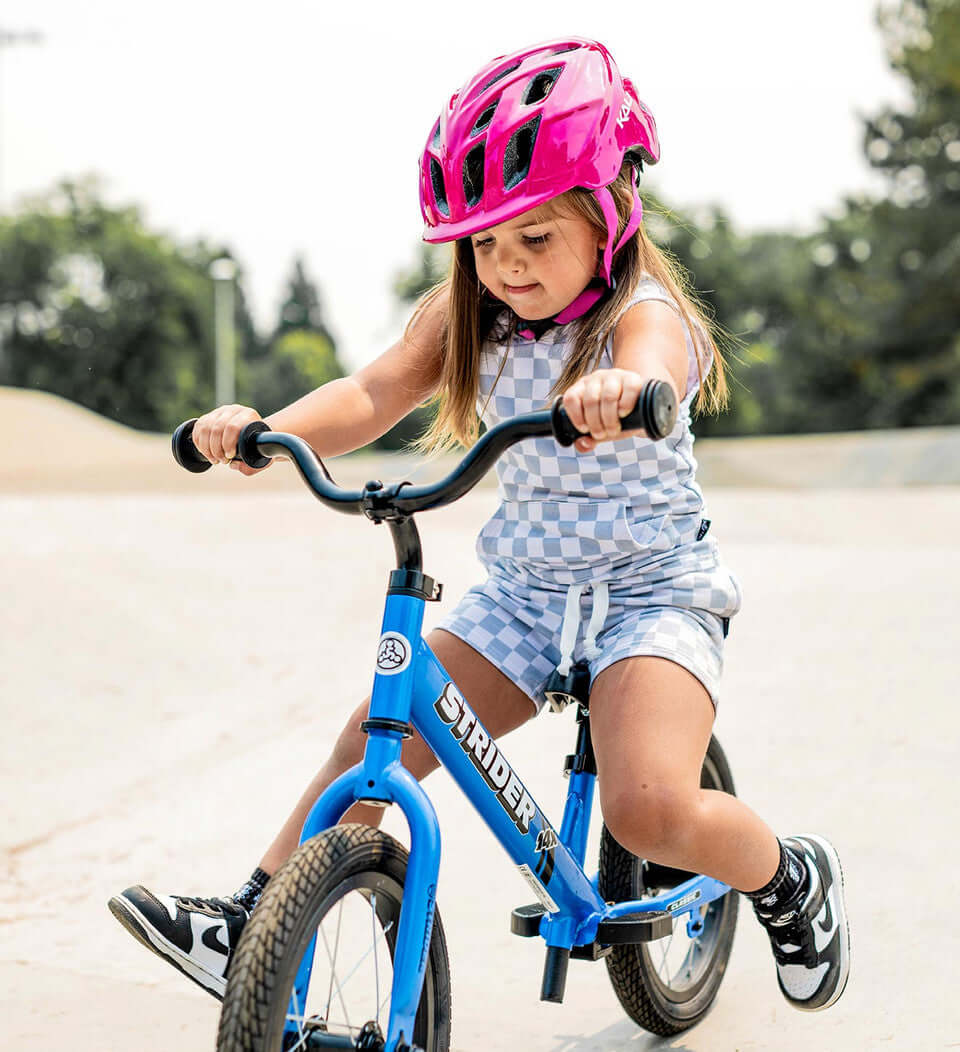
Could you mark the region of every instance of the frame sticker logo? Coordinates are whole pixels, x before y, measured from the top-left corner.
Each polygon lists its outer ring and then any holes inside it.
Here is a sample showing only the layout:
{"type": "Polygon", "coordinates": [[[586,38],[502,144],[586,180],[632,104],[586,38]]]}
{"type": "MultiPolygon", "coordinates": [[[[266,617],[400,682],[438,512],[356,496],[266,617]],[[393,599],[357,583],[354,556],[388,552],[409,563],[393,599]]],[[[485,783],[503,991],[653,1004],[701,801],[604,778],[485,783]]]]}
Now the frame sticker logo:
{"type": "Polygon", "coordinates": [[[548,827],[541,830],[537,836],[535,851],[539,856],[535,871],[544,885],[548,885],[554,869],[554,854],[559,841],[555,831],[548,827]]]}
{"type": "Polygon", "coordinates": [[[407,638],[395,631],[387,631],[382,634],[378,648],[376,667],[378,672],[383,675],[395,675],[405,670],[410,664],[412,653],[412,648],[407,638]]]}
{"type": "Polygon", "coordinates": [[[448,682],[434,704],[436,713],[449,729],[471,761],[484,778],[500,805],[521,832],[525,834],[530,831],[530,824],[536,813],[536,808],[530,796],[500,752],[496,744],[485,731],[463,697],[452,682],[448,682]]]}

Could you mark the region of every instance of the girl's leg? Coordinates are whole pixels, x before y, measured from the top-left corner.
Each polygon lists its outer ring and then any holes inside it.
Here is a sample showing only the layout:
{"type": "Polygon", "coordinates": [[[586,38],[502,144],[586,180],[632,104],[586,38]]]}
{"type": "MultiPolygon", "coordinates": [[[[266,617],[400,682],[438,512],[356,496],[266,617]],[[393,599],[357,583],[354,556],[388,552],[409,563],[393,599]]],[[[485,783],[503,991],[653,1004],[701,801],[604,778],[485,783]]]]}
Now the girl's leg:
{"type": "Polygon", "coordinates": [[[599,775],[600,800],[605,821],[614,838],[634,854],[671,867],[706,874],[751,895],[757,915],[766,928],[775,954],[779,986],[790,1004],[809,1012],[829,1007],[843,994],[849,972],[849,943],[840,862],[832,845],[821,836],[807,835],[786,839],[783,847],[766,824],[740,800],[722,792],[700,789],[699,778],[713,723],[713,709],[706,688],[682,666],[661,657],[631,657],[612,664],[597,677],[591,695],[591,728],[599,775]]]}
{"type": "Polygon", "coordinates": [[[771,829],[742,801],[725,793],[700,788],[700,772],[712,730],[714,710],[708,693],[699,680],[679,664],[659,657],[632,657],[614,663],[597,676],[591,693],[590,722],[599,775],[600,803],[605,822],[615,839],[634,854],[668,866],[709,875],[741,891],[757,890],[767,884],[777,871],[780,860],[780,844],[771,829]]]}
{"type": "MultiPolygon", "coordinates": [[[[235,895],[212,899],[178,896],[158,896],[139,884],[110,899],[109,908],[128,931],[140,942],[218,998],[224,997],[229,962],[248,918],[270,876],[299,843],[301,828],[311,807],[326,786],[362,758],[367,736],[359,729],[369,707],[367,701],[350,716],[326,764],[311,783],[248,882],[235,895]]],[[[475,650],[451,634],[438,629],[429,635],[429,644],[494,738],[526,722],[536,711],[528,697],[475,650]]],[[[437,766],[436,758],[418,735],[403,743],[403,761],[414,775],[420,779],[437,766]]],[[[383,809],[355,804],[344,819],[378,825],[383,809]]]]}
{"type": "MultiPolygon", "coordinates": [[[[428,636],[427,642],[494,739],[520,726],[536,713],[530,699],[500,671],[471,647],[452,634],[438,628],[428,636]]],[[[360,729],[360,723],[366,718],[369,702],[368,697],[349,717],[327,761],[309,785],[260,862],[260,869],[271,875],[298,845],[302,828],[310,809],[323,791],[337,777],[362,759],[367,737],[360,729]]],[[[403,743],[402,762],[417,779],[421,780],[438,766],[435,756],[420,736],[415,734],[403,743]]],[[[384,809],[356,803],[344,817],[343,822],[358,822],[377,827],[384,809]]]]}

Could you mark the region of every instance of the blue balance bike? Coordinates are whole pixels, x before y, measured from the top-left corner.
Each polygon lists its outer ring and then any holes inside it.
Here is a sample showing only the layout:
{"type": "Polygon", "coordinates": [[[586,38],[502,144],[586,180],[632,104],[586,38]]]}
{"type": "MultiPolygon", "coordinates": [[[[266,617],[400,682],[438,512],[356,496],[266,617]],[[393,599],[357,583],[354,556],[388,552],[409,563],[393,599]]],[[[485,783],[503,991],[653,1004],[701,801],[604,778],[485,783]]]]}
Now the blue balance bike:
{"type": "MultiPolygon", "coordinates": [[[[699,1022],[715,998],[731,951],[738,905],[738,894],[714,879],[662,866],[631,855],[603,829],[598,873],[590,878],[583,870],[597,769],[591,742],[586,671],[581,667],[547,685],[551,708],[576,711],[576,748],[563,764],[569,787],[559,831],[554,828],[421,636],[424,603],[440,600],[441,586],[423,572],[415,513],[452,503],[470,490],[508,446],[528,438],[552,436],[567,446],[579,436],[558,401],[552,408],[518,416],[486,431],[449,476],[432,485],[368,482],[360,492],[339,488],[306,442],[257,422],[244,429],[237,453],[249,466],[262,466],[279,454],[293,461],[308,487],[327,506],[389,526],[398,559],[388,584],[368,717],[362,725],[368,736],[363,761],[333,782],[320,796],[305,822],[300,846],[273,877],[245,928],[230,968],[218,1034],[218,1052],[287,1052],[326,1049],[444,1052],[450,1048],[451,1007],[448,953],[436,898],[441,843],[436,815],[428,795],[402,764],[401,745],[415,727],[518,868],[536,901],[512,910],[511,931],[520,937],[541,937],[547,947],[540,999],[562,1002],[569,959],[604,960],[616,994],[631,1020],[660,1036],[675,1034],[699,1022]],[[399,805],[409,826],[410,850],[376,828],[338,822],[357,801],[380,806],[399,805]]],[[[659,438],[671,432],[678,411],[669,385],[651,380],[623,425],[659,438]]],[[[702,765],[702,787],[734,793],[730,769],[715,738],[702,765]]],[[[197,473],[211,466],[192,445],[192,420],[174,434],[174,453],[180,465],[197,473]]]]}

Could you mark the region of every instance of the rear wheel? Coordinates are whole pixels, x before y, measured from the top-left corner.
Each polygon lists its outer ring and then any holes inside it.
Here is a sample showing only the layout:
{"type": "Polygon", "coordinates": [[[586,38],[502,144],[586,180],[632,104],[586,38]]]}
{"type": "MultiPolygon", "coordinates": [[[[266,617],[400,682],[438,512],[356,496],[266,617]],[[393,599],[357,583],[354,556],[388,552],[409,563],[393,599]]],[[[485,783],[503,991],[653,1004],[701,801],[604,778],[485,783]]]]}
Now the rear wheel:
{"type": "MultiPolygon", "coordinates": [[[[687,932],[688,913],[675,921],[670,935],[655,941],[633,945],[614,946],[606,958],[608,973],[621,1005],[633,1021],[647,1030],[666,1037],[697,1024],[709,1009],[717,993],[732,949],[739,901],[738,893],[732,890],[700,910],[701,929],[691,937],[687,932]]],[[[603,827],[601,840],[599,878],[600,895],[608,902],[647,898],[690,878],[690,874],[649,863],[626,851],[603,827]]],[[[701,773],[701,787],[734,794],[733,778],[726,758],[716,738],[711,738],[701,773]]]]}
{"type": "MultiPolygon", "coordinates": [[[[407,865],[407,851],[392,837],[364,825],[343,825],[327,830],[301,846],[272,878],[243,933],[230,968],[218,1035],[217,1052],[286,1052],[327,1047],[382,1049],[389,1019],[393,961],[407,865]],[[314,965],[303,1003],[290,1003],[300,962],[309,951],[314,965]]],[[[450,1039],[449,965],[440,915],[435,913],[426,971],[412,1038],[406,1041],[427,1052],[448,1052],[450,1039]]]]}

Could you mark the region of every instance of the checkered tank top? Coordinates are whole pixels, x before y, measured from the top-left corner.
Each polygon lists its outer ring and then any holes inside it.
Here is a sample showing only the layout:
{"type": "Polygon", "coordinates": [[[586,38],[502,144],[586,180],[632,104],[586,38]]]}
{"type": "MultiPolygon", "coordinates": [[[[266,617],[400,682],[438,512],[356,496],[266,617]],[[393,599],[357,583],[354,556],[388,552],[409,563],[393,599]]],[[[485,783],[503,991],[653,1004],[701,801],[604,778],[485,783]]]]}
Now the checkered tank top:
{"type": "MultiPolygon", "coordinates": [[[[553,438],[528,438],[510,447],[497,462],[501,504],[477,537],[477,555],[485,565],[562,586],[631,575],[647,561],[695,540],[703,509],[702,493],[696,482],[690,407],[699,385],[695,345],[685,324],[688,359],[687,385],[672,434],[657,442],[638,436],[600,444],[589,454],[559,446],[553,438]]],[[[488,342],[483,345],[477,410],[488,427],[516,415],[547,407],[572,343],[573,325],[556,326],[534,341],[517,336],[504,343],[488,342]]],[[[627,304],[659,299],[676,308],[676,303],[661,285],[648,276],[640,282],[627,304]]],[[[612,337],[596,367],[612,368],[612,337]]],[[[701,363],[706,376],[711,362],[701,363]]]]}

